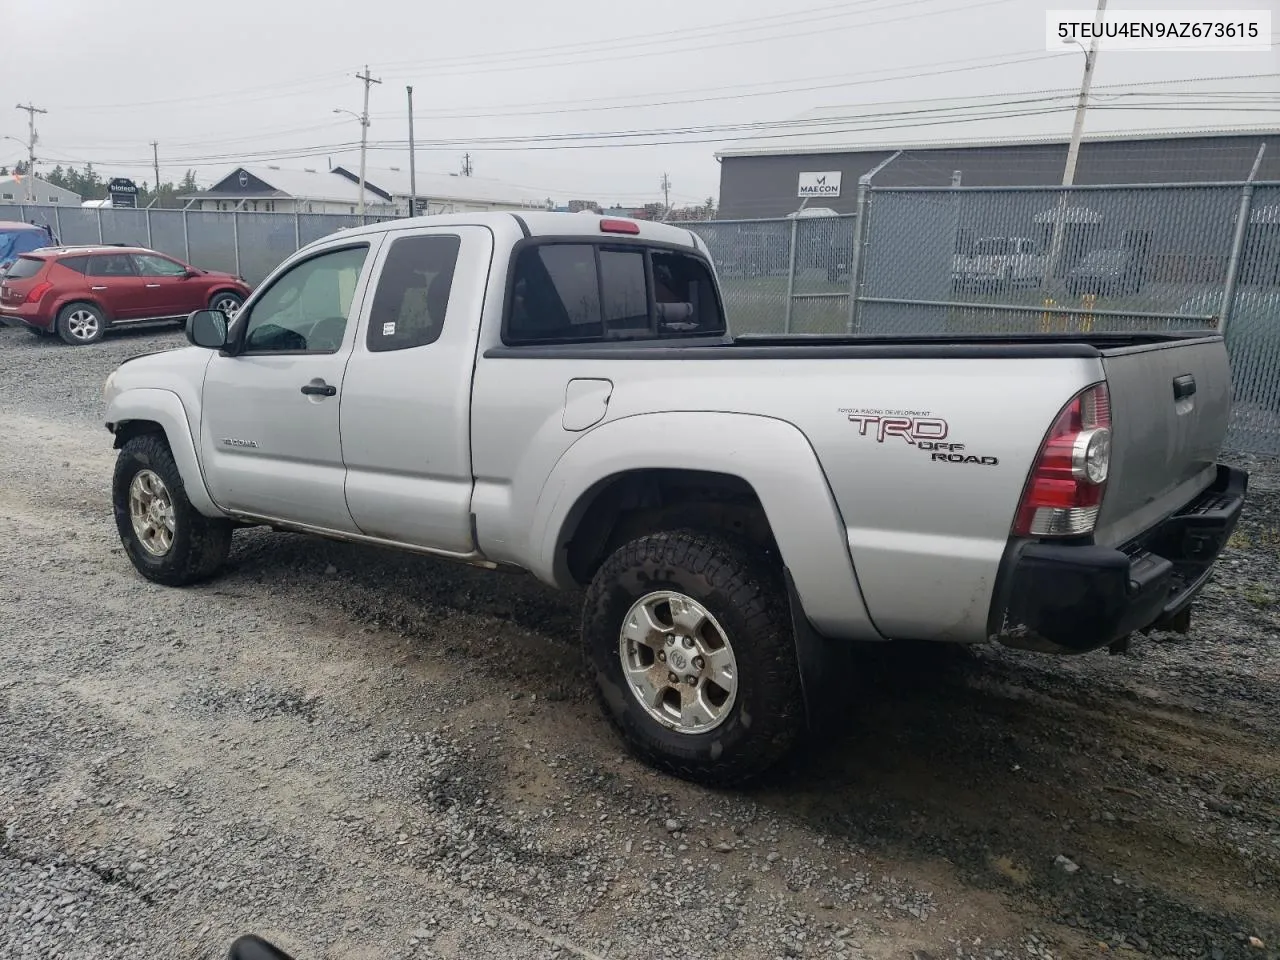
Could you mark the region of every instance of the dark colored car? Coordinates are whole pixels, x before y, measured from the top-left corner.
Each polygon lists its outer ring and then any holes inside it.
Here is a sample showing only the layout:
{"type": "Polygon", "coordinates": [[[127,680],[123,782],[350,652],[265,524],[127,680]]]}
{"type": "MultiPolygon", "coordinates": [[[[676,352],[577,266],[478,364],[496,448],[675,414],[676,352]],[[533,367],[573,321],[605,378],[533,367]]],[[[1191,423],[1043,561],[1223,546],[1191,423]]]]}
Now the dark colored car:
{"type": "Polygon", "coordinates": [[[20,255],[0,281],[0,319],[12,325],[23,324],[39,335],[57,334],[68,344],[79,345],[97,342],[110,327],[165,321],[182,321],[193,311],[212,307],[233,317],[250,292],[250,285],[234,275],[200,269],[163,254],[142,247],[90,246],[39,249],[20,255]]]}
{"type": "Polygon", "coordinates": [[[57,239],[50,228],[32,223],[0,220],[0,278],[20,255],[40,248],[58,244],[57,239]]]}
{"type": "Polygon", "coordinates": [[[1065,280],[1068,291],[1074,296],[1085,294],[1105,295],[1134,294],[1140,290],[1142,283],[1141,263],[1134,251],[1121,248],[1091,250],[1073,267],[1067,272],[1065,280]]]}

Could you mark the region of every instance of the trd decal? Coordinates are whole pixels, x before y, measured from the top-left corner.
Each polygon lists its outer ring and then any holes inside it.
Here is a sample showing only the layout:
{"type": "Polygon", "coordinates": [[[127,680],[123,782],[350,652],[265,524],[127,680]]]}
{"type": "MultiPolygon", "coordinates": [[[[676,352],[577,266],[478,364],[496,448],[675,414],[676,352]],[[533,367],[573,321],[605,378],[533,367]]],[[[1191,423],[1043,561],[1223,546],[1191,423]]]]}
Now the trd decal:
{"type": "Polygon", "coordinates": [[[945,419],[931,416],[929,411],[881,410],[842,408],[838,411],[857,427],[857,435],[872,438],[879,444],[901,441],[929,454],[931,462],[991,466],[998,466],[999,458],[965,453],[965,444],[949,441],[950,427],[945,419]]]}
{"type": "Polygon", "coordinates": [[[949,428],[945,420],[926,417],[884,416],[856,413],[848,413],[848,419],[859,426],[859,434],[866,437],[870,431],[876,437],[877,441],[883,443],[887,437],[899,437],[909,443],[915,444],[921,441],[942,441],[948,436],[949,428]]]}

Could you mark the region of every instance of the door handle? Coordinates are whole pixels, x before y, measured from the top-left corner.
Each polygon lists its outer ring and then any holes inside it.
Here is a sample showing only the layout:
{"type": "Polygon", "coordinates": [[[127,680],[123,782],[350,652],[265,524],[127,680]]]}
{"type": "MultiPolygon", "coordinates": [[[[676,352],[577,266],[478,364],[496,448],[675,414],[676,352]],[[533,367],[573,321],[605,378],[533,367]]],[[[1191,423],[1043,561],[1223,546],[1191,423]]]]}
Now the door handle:
{"type": "Polygon", "coordinates": [[[324,382],[323,379],[316,379],[301,387],[301,393],[305,395],[331,397],[337,394],[337,388],[324,382]]]}
{"type": "Polygon", "coordinates": [[[108,288],[105,286],[91,286],[91,291],[102,291],[108,288]]]}
{"type": "Polygon", "coordinates": [[[1175,402],[1191,397],[1196,393],[1196,382],[1193,374],[1184,374],[1173,379],[1173,391],[1175,402]]]}
{"type": "Polygon", "coordinates": [[[149,283],[145,284],[146,288],[158,288],[162,285],[158,283],[149,283]]]}

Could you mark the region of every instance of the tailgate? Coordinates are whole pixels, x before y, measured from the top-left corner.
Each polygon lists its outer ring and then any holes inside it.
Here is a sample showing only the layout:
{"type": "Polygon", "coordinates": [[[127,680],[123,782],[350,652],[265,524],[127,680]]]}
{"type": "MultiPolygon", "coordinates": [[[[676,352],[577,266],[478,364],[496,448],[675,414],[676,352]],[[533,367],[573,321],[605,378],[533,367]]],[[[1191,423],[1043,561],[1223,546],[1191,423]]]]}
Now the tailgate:
{"type": "Polygon", "coordinates": [[[1231,392],[1230,368],[1223,339],[1215,337],[1104,350],[1103,364],[1111,402],[1113,443],[1110,473],[1095,532],[1095,542],[1107,545],[1121,545],[1185,504],[1214,481],[1216,464],[1228,427],[1231,392]]]}

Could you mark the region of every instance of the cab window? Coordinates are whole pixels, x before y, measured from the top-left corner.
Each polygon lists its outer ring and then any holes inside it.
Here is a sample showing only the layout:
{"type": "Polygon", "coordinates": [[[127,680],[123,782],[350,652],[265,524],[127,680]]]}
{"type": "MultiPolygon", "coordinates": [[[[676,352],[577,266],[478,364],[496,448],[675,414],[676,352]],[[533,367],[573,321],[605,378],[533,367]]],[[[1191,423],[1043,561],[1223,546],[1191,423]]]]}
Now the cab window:
{"type": "Polygon", "coordinates": [[[274,281],[250,309],[245,328],[243,353],[285,352],[300,353],[334,353],[341,347],[350,315],[356,287],[368,252],[367,244],[322,253],[297,264],[274,281]]]}
{"type": "Polygon", "coordinates": [[[448,235],[403,236],[393,241],[381,270],[371,309],[365,344],[370,351],[379,352],[411,348],[434,343],[442,333],[461,241],[459,237],[448,235]]]}
{"type": "Polygon", "coordinates": [[[671,250],[636,244],[546,242],[527,245],[518,253],[511,280],[504,341],[509,344],[554,343],[581,343],[613,339],[649,339],[688,336],[722,335],[727,327],[710,268],[701,258],[671,250]]]}

